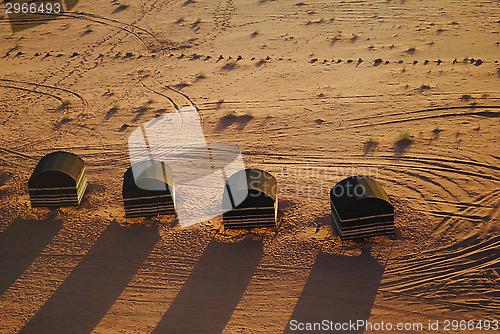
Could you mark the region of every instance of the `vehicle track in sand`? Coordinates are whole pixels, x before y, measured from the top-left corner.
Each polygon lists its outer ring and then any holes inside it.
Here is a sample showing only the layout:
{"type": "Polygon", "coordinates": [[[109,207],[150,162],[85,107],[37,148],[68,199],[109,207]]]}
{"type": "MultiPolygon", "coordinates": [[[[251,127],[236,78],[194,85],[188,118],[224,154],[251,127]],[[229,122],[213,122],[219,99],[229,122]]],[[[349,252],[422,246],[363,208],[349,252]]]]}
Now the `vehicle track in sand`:
{"type": "MultiPolygon", "coordinates": [[[[87,62],[88,58],[92,57],[93,50],[113,38],[116,38],[121,31],[135,36],[145,47],[148,52],[151,52],[162,49],[162,44],[153,33],[136,25],[137,21],[133,23],[127,23],[97,15],[83,12],[67,12],[55,19],[59,20],[68,19],[80,19],[89,21],[118,29],[118,32],[106,36],[99,41],[89,46],[83,55],[84,60],[78,65],[69,70],[70,62],[65,63],[59,70],[46,76],[42,83],[32,83],[25,81],[21,82],[25,85],[36,86],[47,88],[59,89],[74,95],[85,104],[85,112],[88,108],[88,102],[80,95],[67,89],[61,88],[51,85],[43,84],[54,77],[58,77],[57,86],[65,80],[73,76],[76,72],[80,71],[87,62]],[[58,74],[65,72],[67,73],[62,76],[58,74]]],[[[190,104],[194,104],[192,100],[185,94],[167,85],[167,89],[172,92],[175,96],[188,100],[190,104]]],[[[25,141],[21,147],[14,147],[14,149],[19,149],[31,145],[38,144],[44,141],[50,140],[53,136],[49,136],[29,143],[25,141]]],[[[141,84],[147,89],[168,98],[175,108],[177,108],[177,104],[171,97],[167,97],[164,93],[160,93],[155,89],[148,87],[141,81],[141,84]]],[[[96,68],[100,65],[96,62],[90,68],[83,69],[85,73],[96,68]]],[[[64,100],[57,95],[52,95],[52,97],[58,99],[60,103],[64,100]]],[[[19,89],[34,93],[36,91],[19,87],[19,89]]],[[[119,160],[122,160],[123,155],[119,154],[119,160]]],[[[202,113],[197,109],[202,120],[202,113]]],[[[150,6],[154,6],[159,2],[157,1],[150,6]]],[[[143,8],[143,12],[149,9],[143,8]]],[[[51,94],[45,92],[46,96],[51,94]]],[[[165,4],[166,3],[162,3],[162,8],[165,4]]],[[[13,87],[4,87],[8,89],[13,87]]]]}
{"type": "Polygon", "coordinates": [[[500,258],[498,251],[500,244],[500,239],[497,235],[483,240],[478,240],[474,237],[468,238],[456,244],[440,249],[428,251],[418,254],[410,254],[401,258],[393,259],[393,267],[386,269],[380,290],[393,295],[403,295],[432,302],[447,303],[461,308],[478,310],[494,315],[500,306],[499,299],[491,300],[491,296],[500,293],[500,279],[495,279],[493,271],[500,269],[500,258]],[[467,282],[475,282],[473,292],[467,282]],[[435,292],[429,296],[429,290],[435,292]]]}

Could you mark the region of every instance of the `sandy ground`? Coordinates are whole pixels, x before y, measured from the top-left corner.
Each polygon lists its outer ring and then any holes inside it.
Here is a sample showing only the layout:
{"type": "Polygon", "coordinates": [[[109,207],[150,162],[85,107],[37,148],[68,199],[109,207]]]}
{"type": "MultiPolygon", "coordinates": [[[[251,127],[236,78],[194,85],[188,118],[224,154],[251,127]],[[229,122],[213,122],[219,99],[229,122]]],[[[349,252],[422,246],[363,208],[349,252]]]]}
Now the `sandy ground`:
{"type": "MultiPolygon", "coordinates": [[[[150,1],[132,0],[122,9],[116,1],[82,0],[72,11],[44,24],[13,34],[2,8],[0,58],[0,333],[271,333],[292,332],[288,322],[368,320],[373,323],[421,323],[425,332],[429,332],[428,323],[439,321],[439,332],[444,333],[446,320],[500,320],[500,169],[499,165],[500,101],[500,9],[497,1],[307,1],[226,0],[150,1]],[[221,234],[219,218],[182,230],[167,217],[150,227],[124,224],[121,190],[122,176],[128,166],[127,136],[142,123],[192,102],[197,105],[207,141],[236,143],[241,148],[246,165],[265,169],[277,177],[280,186],[279,229],[246,234],[221,234]],[[357,242],[340,242],[330,226],[328,191],[336,182],[355,173],[370,174],[383,185],[396,208],[396,237],[379,237],[357,242]],[[90,185],[79,208],[31,209],[26,183],[39,158],[56,149],[71,151],[85,159],[90,185]],[[396,138],[407,131],[414,137],[410,145],[396,145],[396,138]]],[[[397,330],[374,329],[365,333],[391,333],[397,330]]]]}

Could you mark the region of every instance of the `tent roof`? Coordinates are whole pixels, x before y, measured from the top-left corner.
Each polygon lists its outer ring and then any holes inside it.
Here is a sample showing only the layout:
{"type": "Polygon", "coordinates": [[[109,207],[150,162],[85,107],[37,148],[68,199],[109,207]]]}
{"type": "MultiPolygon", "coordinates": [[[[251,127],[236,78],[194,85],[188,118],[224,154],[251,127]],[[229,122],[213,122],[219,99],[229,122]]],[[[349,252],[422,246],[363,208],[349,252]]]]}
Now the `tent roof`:
{"type": "Polygon", "coordinates": [[[41,158],[34,170],[28,182],[28,187],[35,187],[40,184],[44,184],[51,180],[43,180],[49,175],[63,174],[68,176],[76,183],[81,172],[85,165],[83,160],[75,154],[62,151],[56,151],[48,154],[41,158]]]}
{"type": "Polygon", "coordinates": [[[371,178],[362,176],[352,176],[337,183],[330,191],[330,198],[337,211],[341,216],[351,211],[377,211],[373,213],[393,211],[393,207],[391,202],[386,193],[380,184],[371,178]]]}
{"type": "Polygon", "coordinates": [[[151,192],[152,191],[156,192],[160,191],[170,191],[169,187],[172,187],[171,181],[173,172],[171,168],[158,161],[152,160],[148,161],[144,161],[134,164],[133,167],[129,167],[124,175],[122,194],[133,193],[138,194],[151,192]],[[134,172],[140,172],[140,174],[134,178],[134,172]]]}
{"type": "Polygon", "coordinates": [[[238,188],[243,187],[242,191],[256,191],[265,194],[270,197],[275,201],[277,196],[277,182],[275,178],[269,173],[265,171],[257,169],[249,168],[250,169],[241,170],[237,172],[227,179],[227,183],[230,187],[233,193],[239,190],[238,188]],[[244,188],[245,185],[248,188],[244,188]]]}

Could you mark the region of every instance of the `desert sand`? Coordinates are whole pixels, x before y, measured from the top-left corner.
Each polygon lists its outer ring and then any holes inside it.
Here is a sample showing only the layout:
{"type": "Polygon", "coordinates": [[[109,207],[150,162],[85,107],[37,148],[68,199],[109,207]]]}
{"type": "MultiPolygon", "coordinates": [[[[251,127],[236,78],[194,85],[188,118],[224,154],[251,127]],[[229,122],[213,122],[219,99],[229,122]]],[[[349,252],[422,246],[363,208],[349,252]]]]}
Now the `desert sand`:
{"type": "MultiPolygon", "coordinates": [[[[422,323],[427,333],[429,321],[441,325],[434,333],[445,333],[445,320],[500,320],[500,169],[499,165],[500,101],[500,9],[498,1],[402,0],[398,1],[220,0],[157,1],[131,0],[122,6],[116,1],[81,0],[71,11],[34,27],[13,34],[2,3],[0,34],[0,333],[291,333],[290,321],[315,322],[326,319],[336,322],[364,319],[374,323],[422,323]],[[134,129],[160,115],[195,103],[207,141],[233,143],[240,146],[246,165],[270,171],[279,181],[279,213],[277,229],[245,232],[222,232],[220,217],[183,229],[167,216],[152,222],[124,220],[121,192],[123,174],[129,165],[127,138],[134,129]],[[381,183],[395,206],[396,236],[341,242],[331,226],[328,191],[341,179],[354,174],[368,174],[381,183]],[[90,184],[80,207],[55,209],[31,208],[26,183],[40,157],[58,149],[72,152],[85,159],[90,184]],[[405,132],[412,139],[400,145],[396,138],[405,132]]],[[[397,330],[359,330],[353,333],[393,333],[397,330]]]]}

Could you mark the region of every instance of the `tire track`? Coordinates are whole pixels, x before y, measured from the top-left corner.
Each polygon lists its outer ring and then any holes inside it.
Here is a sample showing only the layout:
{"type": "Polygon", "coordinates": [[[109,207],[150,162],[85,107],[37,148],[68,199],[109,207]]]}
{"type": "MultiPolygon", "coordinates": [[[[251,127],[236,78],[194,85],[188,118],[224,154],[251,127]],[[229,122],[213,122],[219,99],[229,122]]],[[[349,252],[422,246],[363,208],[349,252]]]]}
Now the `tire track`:
{"type": "MultiPolygon", "coordinates": [[[[457,210],[457,212],[431,212],[431,214],[440,217],[444,217],[431,231],[431,235],[437,237],[446,232],[450,231],[459,219],[470,221],[475,221],[475,228],[481,231],[485,231],[489,232],[496,227],[494,222],[500,206],[500,189],[495,189],[471,201],[473,205],[457,210]]],[[[472,231],[468,233],[474,233],[472,231]]]]}
{"type": "MultiPolygon", "coordinates": [[[[363,128],[368,128],[393,124],[412,122],[453,117],[460,117],[477,116],[489,118],[500,118],[500,111],[495,110],[500,110],[500,106],[464,106],[462,107],[457,107],[443,108],[440,110],[473,109],[473,111],[446,113],[415,117],[411,117],[385,121],[376,123],[367,121],[365,124],[351,124],[355,121],[348,119],[344,119],[339,126],[334,127],[337,130],[349,130],[363,128]],[[487,109],[491,109],[492,111],[481,110],[482,108],[487,109]],[[341,125],[348,122],[348,125],[341,125]]],[[[316,125],[308,128],[307,130],[308,134],[315,135],[327,132],[332,132],[331,128],[325,127],[319,129],[316,125]]],[[[295,130],[299,131],[287,133],[288,136],[296,136],[304,133],[304,126],[293,126],[287,125],[286,131],[295,130]]],[[[283,130],[282,126],[277,127],[268,127],[265,129],[271,133],[283,130]]],[[[252,133],[256,130],[250,129],[246,130],[246,128],[239,131],[242,134],[247,134],[252,133]]],[[[270,138],[278,138],[279,136],[275,135],[270,138]]],[[[424,109],[422,112],[429,111],[424,109]]]]}
{"type": "MultiPolygon", "coordinates": [[[[0,87],[22,91],[29,93],[40,94],[52,97],[62,104],[66,98],[61,97],[62,93],[64,93],[73,97],[80,102],[79,105],[82,114],[88,112],[89,108],[89,103],[83,96],[69,89],[68,89],[46,84],[33,82],[0,78],[0,82],[8,83],[10,85],[0,85],[0,87]]],[[[22,153],[19,150],[27,146],[32,146],[51,139],[57,135],[55,132],[49,135],[30,141],[25,140],[19,145],[11,146],[12,152],[16,152],[17,156],[22,153]]]]}
{"type": "Polygon", "coordinates": [[[381,286],[382,291],[390,291],[391,295],[409,294],[418,298],[428,296],[428,291],[434,291],[435,298],[442,300],[450,299],[462,307],[491,312],[497,311],[500,306],[500,300],[496,299],[491,300],[486,296],[500,293],[500,282],[492,282],[484,279],[484,273],[500,267],[500,256],[498,252],[500,245],[500,237],[496,236],[479,242],[474,239],[468,239],[460,244],[442,249],[425,252],[418,254],[411,254],[399,259],[394,259],[395,268],[386,269],[381,286]],[[488,304],[483,304],[469,300],[471,292],[468,283],[471,279],[475,281],[475,287],[472,293],[479,302],[483,299],[488,300],[488,304]],[[458,302],[456,296],[460,296],[458,302]]]}
{"type": "Polygon", "coordinates": [[[7,88],[17,89],[25,91],[47,95],[57,99],[58,101],[63,102],[63,98],[58,95],[47,92],[43,92],[38,89],[39,87],[60,92],[63,92],[71,95],[75,97],[80,101],[81,105],[82,112],[87,112],[89,105],[87,100],[81,95],[71,90],[51,85],[25,81],[0,78],[0,81],[20,85],[24,85],[30,88],[15,86],[10,86],[7,88]],[[36,87],[32,89],[31,87],[36,87]]]}

